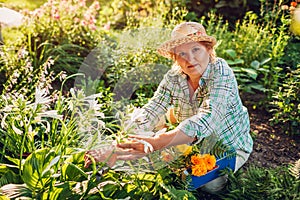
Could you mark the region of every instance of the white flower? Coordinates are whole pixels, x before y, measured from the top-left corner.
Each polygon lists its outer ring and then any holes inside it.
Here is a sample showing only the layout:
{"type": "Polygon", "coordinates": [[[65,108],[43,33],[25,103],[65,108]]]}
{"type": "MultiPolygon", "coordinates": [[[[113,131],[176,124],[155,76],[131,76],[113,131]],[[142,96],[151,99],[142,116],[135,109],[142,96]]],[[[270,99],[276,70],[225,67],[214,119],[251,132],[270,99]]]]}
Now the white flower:
{"type": "Polygon", "coordinates": [[[45,111],[42,113],[38,113],[38,117],[45,117],[57,119],[62,119],[63,117],[63,115],[59,115],[57,112],[57,110],[48,110],[50,111],[45,111]]]}
{"type": "Polygon", "coordinates": [[[127,115],[131,118],[125,122],[125,126],[124,130],[127,131],[131,129],[132,129],[136,128],[136,124],[145,122],[147,120],[145,116],[146,116],[144,112],[143,112],[144,110],[140,108],[135,108],[133,112],[127,115]]]}
{"type": "Polygon", "coordinates": [[[47,104],[51,102],[51,98],[49,97],[47,97],[47,90],[45,89],[41,89],[37,87],[35,93],[35,104],[47,104]]]}
{"type": "Polygon", "coordinates": [[[142,108],[135,108],[133,112],[129,114],[130,118],[131,121],[134,122],[144,122],[146,120],[144,111],[142,108]]]}
{"type": "Polygon", "coordinates": [[[12,128],[16,134],[21,135],[22,135],[23,132],[19,129],[16,127],[15,126],[13,122],[12,124],[12,128]]]}

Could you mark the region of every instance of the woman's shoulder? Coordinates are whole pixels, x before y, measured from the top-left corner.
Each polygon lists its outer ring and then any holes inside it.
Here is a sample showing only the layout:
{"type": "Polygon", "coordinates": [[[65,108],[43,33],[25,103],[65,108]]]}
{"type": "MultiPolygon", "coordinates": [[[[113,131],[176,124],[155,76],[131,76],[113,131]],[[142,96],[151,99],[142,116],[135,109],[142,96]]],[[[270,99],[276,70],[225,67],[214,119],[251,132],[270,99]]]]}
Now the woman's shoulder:
{"type": "Polygon", "coordinates": [[[165,78],[167,78],[169,80],[177,80],[182,77],[185,76],[181,71],[179,68],[173,67],[169,70],[168,70],[166,74],[165,73],[165,78]]]}
{"type": "Polygon", "coordinates": [[[233,71],[232,70],[225,59],[218,57],[213,65],[213,69],[214,73],[216,73],[223,76],[229,76],[233,75],[233,71]]]}

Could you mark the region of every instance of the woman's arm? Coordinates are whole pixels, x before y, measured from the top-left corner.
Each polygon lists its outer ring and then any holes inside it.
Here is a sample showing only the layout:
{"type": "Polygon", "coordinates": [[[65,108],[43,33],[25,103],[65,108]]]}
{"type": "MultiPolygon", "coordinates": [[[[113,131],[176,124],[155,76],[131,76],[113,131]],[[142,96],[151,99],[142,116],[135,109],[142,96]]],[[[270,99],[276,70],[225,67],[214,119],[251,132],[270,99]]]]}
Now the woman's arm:
{"type": "Polygon", "coordinates": [[[136,122],[137,128],[138,130],[143,131],[153,131],[158,124],[160,119],[165,115],[167,111],[170,106],[172,97],[170,89],[171,83],[168,74],[166,74],[155,92],[153,97],[149,100],[147,104],[142,107],[144,116],[145,116],[143,120],[140,122],[136,122]]]}
{"type": "MultiPolygon", "coordinates": [[[[180,130],[179,129],[175,129],[168,132],[162,133],[153,137],[144,137],[135,135],[130,138],[137,139],[137,141],[133,140],[132,142],[128,143],[121,143],[116,146],[124,149],[128,149],[127,153],[133,154],[137,154],[146,153],[145,151],[144,153],[144,144],[138,141],[139,140],[143,140],[147,142],[152,146],[154,150],[159,150],[163,149],[167,147],[190,143],[194,141],[194,138],[188,136],[180,130]]],[[[121,154],[124,152],[120,153],[121,154]]]]}

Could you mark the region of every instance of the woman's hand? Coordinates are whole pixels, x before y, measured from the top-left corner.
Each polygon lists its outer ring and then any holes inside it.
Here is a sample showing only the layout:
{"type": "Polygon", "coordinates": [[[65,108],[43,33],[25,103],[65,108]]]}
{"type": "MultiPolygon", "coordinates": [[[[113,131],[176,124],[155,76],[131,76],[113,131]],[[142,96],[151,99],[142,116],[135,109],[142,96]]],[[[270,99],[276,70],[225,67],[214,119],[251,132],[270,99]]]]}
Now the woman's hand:
{"type": "Polygon", "coordinates": [[[154,151],[153,144],[154,139],[152,138],[140,136],[133,135],[135,136],[130,136],[129,140],[126,142],[117,144],[117,148],[118,147],[124,150],[117,153],[120,155],[125,152],[127,153],[134,154],[145,154],[150,153],[154,151]]]}
{"type": "Polygon", "coordinates": [[[111,167],[115,164],[115,163],[117,160],[117,154],[114,153],[116,146],[117,145],[113,144],[106,147],[98,148],[100,149],[91,150],[87,151],[84,156],[85,163],[84,167],[86,168],[89,167],[90,164],[94,162],[106,162],[110,168],[111,167]]]}
{"type": "MultiPolygon", "coordinates": [[[[113,144],[106,147],[98,148],[100,149],[91,150],[87,151],[84,157],[85,163],[84,167],[88,168],[90,164],[94,162],[106,162],[110,168],[111,167],[114,166],[117,160],[134,160],[142,157],[148,154],[149,153],[154,151],[154,149],[152,145],[146,141],[145,141],[141,139],[134,139],[132,138],[127,142],[119,144],[113,144]]],[[[140,137],[138,138],[142,138],[144,137],[140,137]]]]}

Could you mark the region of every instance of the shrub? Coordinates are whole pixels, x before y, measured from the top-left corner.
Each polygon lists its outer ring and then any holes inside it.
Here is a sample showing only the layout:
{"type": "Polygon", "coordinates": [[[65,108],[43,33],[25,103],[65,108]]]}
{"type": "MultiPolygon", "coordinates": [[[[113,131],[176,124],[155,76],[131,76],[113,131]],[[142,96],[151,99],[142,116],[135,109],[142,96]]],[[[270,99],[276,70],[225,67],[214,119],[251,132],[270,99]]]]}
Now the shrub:
{"type": "Polygon", "coordinates": [[[98,1],[93,1],[95,2],[88,7],[85,0],[78,2],[74,0],[59,1],[55,0],[49,0],[48,2],[33,11],[25,13],[26,19],[21,29],[23,35],[17,42],[15,41],[8,42],[7,45],[13,43],[16,48],[26,47],[30,57],[33,59],[33,67],[36,68],[50,56],[55,59],[57,64],[53,70],[57,72],[64,70],[69,74],[77,73],[77,71],[84,59],[93,48],[100,42],[103,29],[99,29],[100,24],[97,17],[100,7],[98,1]]]}
{"type": "Polygon", "coordinates": [[[204,17],[199,21],[206,26],[208,34],[213,35],[219,40],[216,51],[218,56],[225,58],[233,69],[235,71],[241,92],[252,93],[259,91],[266,93],[270,100],[274,88],[275,90],[279,82],[280,73],[282,69],[279,65],[279,61],[284,54],[286,46],[290,37],[290,33],[288,32],[289,16],[282,14],[280,19],[281,23],[278,27],[274,28],[274,24],[270,25],[260,23],[257,15],[252,12],[248,12],[242,20],[237,21],[234,30],[230,32],[229,23],[224,22],[223,18],[212,13],[210,13],[209,18],[204,17]]]}
{"type": "Polygon", "coordinates": [[[300,135],[299,125],[300,127],[300,70],[300,66],[298,64],[297,69],[293,69],[285,75],[285,78],[281,84],[278,91],[274,93],[272,104],[275,107],[271,110],[273,114],[273,118],[271,119],[274,124],[280,124],[283,130],[287,133],[291,135],[296,134],[300,135]]]}

